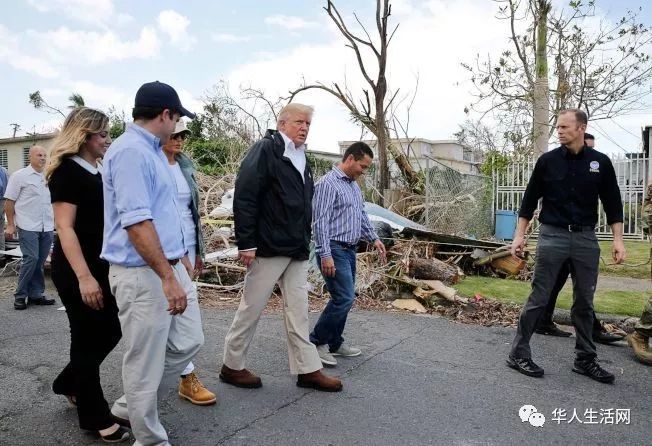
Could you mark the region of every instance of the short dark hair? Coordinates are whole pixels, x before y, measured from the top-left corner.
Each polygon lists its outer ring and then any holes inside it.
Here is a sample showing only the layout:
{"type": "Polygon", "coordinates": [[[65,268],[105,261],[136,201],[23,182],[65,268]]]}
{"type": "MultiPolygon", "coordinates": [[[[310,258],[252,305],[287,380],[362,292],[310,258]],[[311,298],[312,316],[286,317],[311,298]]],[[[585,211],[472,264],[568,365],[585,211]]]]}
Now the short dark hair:
{"type": "Polygon", "coordinates": [[[166,109],[170,111],[171,115],[180,114],[180,111],[173,109],[167,108],[157,107],[135,106],[132,111],[132,118],[135,120],[141,119],[146,120],[150,120],[154,119],[163,113],[166,109]]]}
{"type": "Polygon", "coordinates": [[[559,114],[572,113],[574,114],[576,119],[579,124],[584,124],[584,125],[588,124],[588,118],[586,113],[582,110],[575,108],[567,108],[569,109],[564,109],[559,112],[559,114]]]}
{"type": "Polygon", "coordinates": [[[595,139],[594,135],[589,133],[585,133],[584,136],[585,141],[588,140],[595,140],[595,139]]]}
{"type": "Polygon", "coordinates": [[[352,154],[354,158],[357,162],[366,155],[373,159],[374,155],[372,150],[366,143],[362,142],[355,142],[346,149],[343,156],[342,161],[346,161],[347,158],[352,154]]]}

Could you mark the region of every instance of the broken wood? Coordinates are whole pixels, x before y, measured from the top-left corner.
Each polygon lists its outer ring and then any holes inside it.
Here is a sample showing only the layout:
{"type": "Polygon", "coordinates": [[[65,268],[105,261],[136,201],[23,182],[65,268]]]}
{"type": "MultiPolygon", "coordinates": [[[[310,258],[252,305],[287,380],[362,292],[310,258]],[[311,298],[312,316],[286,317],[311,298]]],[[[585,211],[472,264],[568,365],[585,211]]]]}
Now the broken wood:
{"type": "Polygon", "coordinates": [[[402,309],[416,312],[417,313],[427,313],[426,308],[419,302],[415,299],[397,299],[392,302],[392,306],[399,309],[402,309]]]}
{"type": "Polygon", "coordinates": [[[457,267],[448,264],[435,258],[429,259],[412,258],[407,260],[407,268],[409,276],[417,279],[440,280],[451,285],[459,281],[459,277],[457,267]]]}
{"type": "Polygon", "coordinates": [[[491,265],[494,269],[507,275],[517,275],[524,269],[526,265],[526,260],[516,257],[509,255],[511,256],[507,256],[495,259],[491,263],[491,265]]]}
{"type": "Polygon", "coordinates": [[[505,257],[511,255],[511,251],[499,251],[501,252],[496,252],[483,257],[476,260],[473,263],[474,266],[480,266],[485,265],[492,262],[494,260],[505,257]]]}

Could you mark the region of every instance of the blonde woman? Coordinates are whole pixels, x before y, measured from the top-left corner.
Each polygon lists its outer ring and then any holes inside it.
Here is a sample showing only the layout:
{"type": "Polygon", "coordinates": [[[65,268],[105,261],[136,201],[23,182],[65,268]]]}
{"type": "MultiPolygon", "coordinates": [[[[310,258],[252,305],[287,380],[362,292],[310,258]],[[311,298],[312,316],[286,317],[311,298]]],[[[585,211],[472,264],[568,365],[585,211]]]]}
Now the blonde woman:
{"type": "Polygon", "coordinates": [[[109,120],[104,113],[90,108],[82,107],[71,111],[54,141],[45,175],[50,191],[57,234],[52,256],[52,278],[66,310],[71,329],[70,361],[53,383],[53,392],[66,396],[77,409],[80,428],[97,432],[105,442],[114,443],[125,441],[130,438],[130,432],[119,424],[128,424],[128,420],[118,420],[111,413],[102,391],[99,368],[102,362],[120,340],[121,332],[116,301],[110,290],[108,278],[109,264],[100,258],[103,235],[103,205],[102,178],[98,162],[104,155],[111,141],[108,128],[109,120]]]}

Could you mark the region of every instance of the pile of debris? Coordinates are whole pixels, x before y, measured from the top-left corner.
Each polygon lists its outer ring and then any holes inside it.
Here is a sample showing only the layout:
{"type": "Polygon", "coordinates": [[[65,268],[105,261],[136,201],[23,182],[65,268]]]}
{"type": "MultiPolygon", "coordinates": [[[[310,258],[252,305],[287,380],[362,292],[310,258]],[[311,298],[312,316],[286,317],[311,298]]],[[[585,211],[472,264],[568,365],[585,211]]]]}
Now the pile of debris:
{"type": "MultiPolygon", "coordinates": [[[[423,226],[379,206],[367,202],[365,208],[379,235],[388,249],[388,262],[382,266],[372,248],[361,242],[358,250],[356,290],[358,294],[357,305],[364,308],[372,307],[406,309],[417,312],[437,313],[459,321],[487,325],[515,325],[518,315],[518,307],[476,297],[460,296],[453,286],[466,275],[473,274],[525,277],[529,274],[527,260],[512,258],[506,245],[493,241],[479,240],[432,232],[423,226]]],[[[237,248],[234,242],[232,205],[235,176],[229,176],[217,179],[199,173],[198,180],[201,191],[202,227],[206,238],[207,252],[204,274],[199,283],[202,298],[220,302],[231,302],[237,300],[244,285],[245,268],[237,262],[237,248]]],[[[323,280],[312,253],[309,274],[309,292],[312,298],[322,298],[326,293],[323,280]]]]}

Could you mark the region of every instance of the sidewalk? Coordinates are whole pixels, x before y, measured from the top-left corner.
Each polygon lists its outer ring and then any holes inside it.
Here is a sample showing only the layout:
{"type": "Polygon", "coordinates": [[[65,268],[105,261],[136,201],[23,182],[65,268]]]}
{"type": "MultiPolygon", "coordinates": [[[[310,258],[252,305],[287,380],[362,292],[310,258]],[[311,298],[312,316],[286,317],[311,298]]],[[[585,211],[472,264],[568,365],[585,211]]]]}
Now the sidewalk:
{"type": "MultiPolygon", "coordinates": [[[[527,378],[506,367],[504,363],[515,330],[453,324],[445,319],[405,314],[354,311],[349,318],[347,337],[364,350],[362,357],[340,360],[340,365],[328,372],[342,376],[346,385],[342,393],[324,394],[296,387],[294,378],[288,374],[287,353],[280,314],[264,315],[249,354],[248,367],[262,375],[263,388],[256,390],[238,389],[219,382],[218,375],[224,338],[234,311],[203,309],[206,344],[196,361],[202,381],[218,394],[218,405],[199,408],[179,399],[172,388],[160,407],[161,416],[175,446],[210,445],[365,445],[574,444],[650,444],[650,420],[652,416],[651,369],[634,361],[628,348],[597,345],[604,366],[617,373],[615,386],[600,384],[571,372],[574,340],[535,336],[532,343],[535,359],[547,370],[544,379],[527,378]],[[565,409],[570,420],[574,408],[583,422],[586,410],[629,408],[630,424],[583,424],[552,421],[552,411],[557,408],[565,409]],[[519,407],[531,403],[548,419],[543,427],[536,428],[518,418],[519,407]]],[[[26,311],[13,311],[10,298],[0,299],[0,437],[0,445],[96,445],[105,444],[78,429],[75,411],[49,389],[52,381],[67,360],[69,335],[66,314],[51,307],[31,307],[26,311]]],[[[121,395],[120,344],[105,362],[102,378],[107,399],[111,401],[121,395]]]]}

